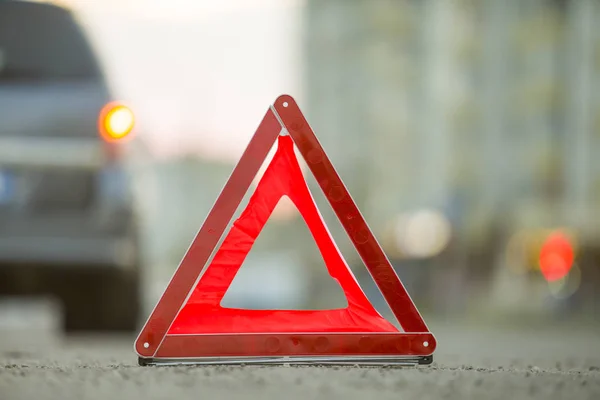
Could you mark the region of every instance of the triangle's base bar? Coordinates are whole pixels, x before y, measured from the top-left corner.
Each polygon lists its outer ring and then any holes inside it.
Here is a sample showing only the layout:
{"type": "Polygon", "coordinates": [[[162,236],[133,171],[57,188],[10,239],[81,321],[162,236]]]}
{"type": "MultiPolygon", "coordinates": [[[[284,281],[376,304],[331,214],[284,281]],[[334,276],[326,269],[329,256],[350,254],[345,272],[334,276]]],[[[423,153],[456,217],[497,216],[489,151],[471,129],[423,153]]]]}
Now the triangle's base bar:
{"type": "Polygon", "coordinates": [[[250,357],[339,356],[398,356],[402,357],[411,356],[427,356],[433,353],[435,346],[435,340],[432,333],[270,333],[258,334],[184,335],[167,335],[155,354],[153,358],[171,358],[232,357],[250,357]]]}
{"type": "Polygon", "coordinates": [[[376,366],[380,367],[393,366],[399,367],[403,366],[430,365],[433,361],[433,355],[427,356],[405,357],[390,357],[313,357],[240,357],[190,358],[177,359],[161,358],[147,358],[139,357],[138,362],[140,366],[158,366],[213,365],[305,365],[317,366],[321,365],[328,366],[344,365],[355,366],[376,366]]]}

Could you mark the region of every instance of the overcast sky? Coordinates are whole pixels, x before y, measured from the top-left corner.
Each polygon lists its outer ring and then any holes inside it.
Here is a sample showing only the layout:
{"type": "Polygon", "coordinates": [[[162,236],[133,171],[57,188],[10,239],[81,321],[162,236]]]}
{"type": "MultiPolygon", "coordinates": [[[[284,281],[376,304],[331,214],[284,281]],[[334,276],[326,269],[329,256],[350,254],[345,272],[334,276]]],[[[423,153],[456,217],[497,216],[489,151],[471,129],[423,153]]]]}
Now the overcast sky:
{"type": "Polygon", "coordinates": [[[120,98],[130,101],[138,115],[140,133],[164,156],[183,151],[236,160],[272,101],[281,93],[289,93],[301,101],[300,26],[300,15],[302,0],[127,0],[55,0],[69,5],[76,11],[102,56],[111,80],[120,98]]]}

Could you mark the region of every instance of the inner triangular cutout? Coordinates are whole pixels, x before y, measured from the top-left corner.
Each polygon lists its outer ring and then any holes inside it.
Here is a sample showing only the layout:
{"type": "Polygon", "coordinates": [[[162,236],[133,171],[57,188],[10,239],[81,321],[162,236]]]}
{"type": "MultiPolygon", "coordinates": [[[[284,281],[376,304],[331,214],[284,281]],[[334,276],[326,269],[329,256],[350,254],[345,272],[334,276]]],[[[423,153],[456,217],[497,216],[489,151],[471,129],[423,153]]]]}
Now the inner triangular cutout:
{"type": "Polygon", "coordinates": [[[368,300],[336,246],[311,195],[294,152],[294,144],[290,136],[280,136],[276,152],[240,217],[235,221],[210,264],[206,269],[168,331],[169,334],[190,334],[271,332],[399,332],[396,328],[379,314],[368,300]],[[305,221],[324,260],[327,271],[332,278],[338,281],[347,300],[348,307],[323,310],[252,310],[222,307],[221,301],[266,223],[281,198],[286,195],[292,200],[305,221]]]}
{"type": "Polygon", "coordinates": [[[340,284],[329,275],[324,261],[305,222],[293,202],[286,195],[281,198],[270,218],[261,232],[221,301],[220,305],[225,308],[265,310],[316,310],[344,308],[349,305],[340,284]]]}

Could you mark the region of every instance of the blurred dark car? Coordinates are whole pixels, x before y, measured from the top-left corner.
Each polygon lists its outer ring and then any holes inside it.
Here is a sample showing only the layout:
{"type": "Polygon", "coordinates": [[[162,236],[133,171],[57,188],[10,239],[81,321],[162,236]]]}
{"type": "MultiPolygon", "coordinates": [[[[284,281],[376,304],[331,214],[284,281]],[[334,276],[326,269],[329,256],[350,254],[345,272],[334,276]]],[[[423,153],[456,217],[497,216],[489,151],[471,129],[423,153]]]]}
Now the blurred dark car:
{"type": "Polygon", "coordinates": [[[140,262],[136,219],[129,178],[125,168],[124,145],[133,135],[134,116],[127,106],[115,102],[100,65],[84,31],[69,10],[49,4],[0,0],[0,295],[53,295],[64,304],[64,325],[67,330],[135,330],[140,306],[140,262]]]}

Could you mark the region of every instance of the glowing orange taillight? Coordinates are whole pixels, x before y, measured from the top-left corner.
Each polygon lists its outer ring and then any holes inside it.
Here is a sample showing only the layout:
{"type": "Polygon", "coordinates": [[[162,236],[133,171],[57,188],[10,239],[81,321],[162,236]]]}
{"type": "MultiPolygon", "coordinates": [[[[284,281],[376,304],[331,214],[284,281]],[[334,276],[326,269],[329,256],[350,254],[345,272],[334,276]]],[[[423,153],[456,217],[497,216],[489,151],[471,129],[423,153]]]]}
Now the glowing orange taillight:
{"type": "Polygon", "coordinates": [[[120,103],[113,102],[104,106],[100,113],[99,120],[99,130],[102,137],[107,141],[120,141],[130,136],[133,130],[135,123],[135,118],[133,113],[130,108],[120,103]]]}

